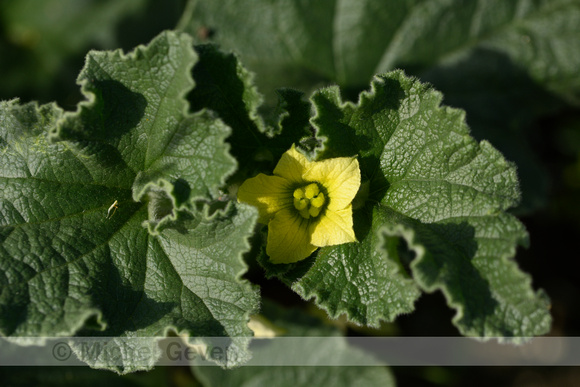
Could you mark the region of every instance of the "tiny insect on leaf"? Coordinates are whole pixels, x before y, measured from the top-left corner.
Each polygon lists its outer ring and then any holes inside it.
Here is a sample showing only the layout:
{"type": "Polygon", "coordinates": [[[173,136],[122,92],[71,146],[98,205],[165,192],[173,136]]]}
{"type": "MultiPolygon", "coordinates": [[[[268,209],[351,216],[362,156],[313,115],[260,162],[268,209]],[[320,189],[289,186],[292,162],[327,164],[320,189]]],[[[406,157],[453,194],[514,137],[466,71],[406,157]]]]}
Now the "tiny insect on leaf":
{"type": "Polygon", "coordinates": [[[116,199],[113,204],[109,207],[106,218],[109,219],[112,217],[118,208],[118,202],[116,199]],[[113,211],[112,213],[110,212],[113,211]]]}

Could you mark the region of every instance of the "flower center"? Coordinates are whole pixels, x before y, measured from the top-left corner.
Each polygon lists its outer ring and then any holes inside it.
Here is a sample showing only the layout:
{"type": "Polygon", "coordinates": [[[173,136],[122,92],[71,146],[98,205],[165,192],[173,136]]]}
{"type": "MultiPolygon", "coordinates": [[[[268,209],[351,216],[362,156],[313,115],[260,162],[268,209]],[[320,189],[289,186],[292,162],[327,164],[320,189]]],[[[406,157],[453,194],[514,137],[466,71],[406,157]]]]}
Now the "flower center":
{"type": "Polygon", "coordinates": [[[315,182],[310,184],[296,189],[293,194],[294,200],[294,206],[303,218],[308,219],[311,217],[317,217],[320,213],[326,201],[324,194],[320,191],[320,187],[315,182]]]}

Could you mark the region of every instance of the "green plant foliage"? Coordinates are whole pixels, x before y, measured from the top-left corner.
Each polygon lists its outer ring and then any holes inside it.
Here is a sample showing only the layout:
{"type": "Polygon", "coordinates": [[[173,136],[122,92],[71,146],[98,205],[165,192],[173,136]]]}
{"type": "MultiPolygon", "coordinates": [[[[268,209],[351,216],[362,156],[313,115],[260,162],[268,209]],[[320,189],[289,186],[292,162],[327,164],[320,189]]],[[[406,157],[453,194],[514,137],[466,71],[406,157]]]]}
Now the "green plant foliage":
{"type": "MultiPolygon", "coordinates": [[[[206,110],[190,115],[185,96],[193,86],[190,72],[196,60],[188,35],[166,32],[128,56],[119,52],[91,52],[78,80],[87,99],[76,112],[64,113],[54,105],[20,104],[16,101],[2,102],[0,109],[0,204],[0,264],[2,268],[0,315],[0,333],[9,336],[71,336],[76,334],[112,336],[163,336],[171,330],[196,342],[196,337],[230,336],[241,362],[251,333],[246,324],[250,313],[257,309],[256,289],[239,277],[247,270],[240,255],[249,249],[248,239],[258,216],[253,208],[231,203],[212,213],[206,204],[194,205],[193,200],[212,201],[219,193],[218,188],[235,169],[237,162],[228,154],[225,139],[230,129],[206,110]]],[[[119,372],[133,371],[140,368],[126,360],[119,372]]],[[[93,366],[108,367],[95,361],[93,366]]]]}
{"type": "MultiPolygon", "coordinates": [[[[374,327],[413,311],[420,294],[440,291],[455,314],[452,322],[462,335],[516,341],[550,330],[549,299],[513,261],[518,246],[528,246],[528,232],[512,211],[524,200],[521,210],[541,205],[545,180],[522,133],[538,116],[578,102],[580,57],[576,49],[580,11],[578,0],[502,1],[435,0],[390,2],[362,1],[254,1],[251,6],[237,1],[188,0],[178,31],[166,31],[126,55],[123,51],[90,51],[77,79],[84,99],[70,112],[55,104],[23,103],[18,99],[0,102],[0,334],[21,344],[41,344],[43,336],[100,336],[126,348],[125,338],[143,337],[154,356],[146,359],[126,357],[119,365],[83,352],[76,342],[69,343],[78,357],[92,367],[126,373],[152,368],[160,353],[150,338],[178,334],[191,345],[212,346],[212,337],[227,338],[229,351],[219,366],[234,367],[249,361],[252,332],[246,323],[259,308],[258,288],[245,279],[247,261],[255,265],[248,278],[276,277],[305,300],[311,300],[330,316],[356,325],[374,327]],[[271,174],[280,156],[294,145],[312,160],[357,156],[363,184],[352,204],[356,242],[321,248],[303,261],[288,265],[271,263],[264,251],[266,227],[256,227],[257,209],[236,202],[238,184],[260,173],[271,174]],[[313,93],[308,99],[294,86],[313,93]],[[521,163],[519,183],[515,165],[521,163]]],[[[26,51],[26,58],[42,58],[37,67],[24,60],[21,71],[31,73],[30,84],[47,85],[63,59],[93,42],[120,47],[133,39],[124,20],[153,5],[152,1],[64,3],[43,18],[28,16],[32,1],[1,2],[0,48],[2,54],[26,51]]],[[[251,368],[227,372],[219,368],[193,367],[194,374],[206,385],[267,383],[290,384],[394,385],[387,368],[251,368]]],[[[343,335],[312,318],[265,303],[260,311],[287,334],[305,336],[343,335]]],[[[306,356],[362,356],[344,343],[334,348],[286,348],[263,346],[253,354],[260,361],[284,350],[303,351],[306,356]]],[[[26,84],[15,66],[15,83],[26,84]]]]}
{"type": "MultiPolygon", "coordinates": [[[[544,0],[531,3],[518,0],[497,0],[481,2],[454,0],[379,2],[368,0],[353,2],[326,0],[314,2],[257,1],[245,8],[240,0],[221,2],[190,0],[192,12],[184,15],[179,26],[197,36],[201,27],[213,31],[211,38],[225,48],[239,51],[248,67],[261,75],[260,82],[270,82],[267,89],[304,84],[311,86],[313,78],[321,81],[332,80],[347,88],[365,86],[373,75],[400,67],[408,68],[416,74],[474,59],[487,50],[503,55],[516,65],[524,68],[532,79],[557,93],[573,98],[580,87],[579,69],[580,55],[577,50],[577,31],[575,27],[580,20],[580,4],[575,0],[544,0]]],[[[491,88],[500,85],[487,85],[491,88]]]]}
{"type": "Polygon", "coordinates": [[[319,90],[311,97],[317,113],[312,120],[318,136],[324,140],[324,148],[319,154],[319,158],[359,155],[364,189],[359,194],[366,196],[366,204],[355,213],[355,232],[360,243],[322,248],[309,268],[301,266],[302,274],[291,273],[286,282],[305,298],[313,297],[333,318],[345,312],[350,320],[359,324],[377,326],[380,319],[391,320],[398,314],[410,311],[418,294],[415,285],[425,291],[443,290],[450,306],[457,310],[454,322],[462,334],[481,337],[530,336],[547,332],[551,322],[545,295],[532,292],[529,277],[521,272],[512,260],[517,245],[527,245],[527,234],[522,224],[504,211],[519,201],[518,182],[513,164],[506,162],[500,153],[485,141],[478,144],[469,134],[462,111],[441,107],[441,94],[398,71],[376,77],[369,92],[362,93],[357,104],[343,102],[336,87],[319,90]]]}
{"type": "Polygon", "coordinates": [[[401,68],[409,74],[431,83],[444,94],[446,104],[466,109],[468,121],[477,138],[490,140],[506,157],[519,165],[523,196],[519,211],[528,212],[545,204],[548,187],[548,177],[528,144],[531,121],[536,117],[550,113],[563,106],[564,102],[578,104],[580,92],[580,56],[577,27],[580,23],[580,2],[576,0],[544,0],[531,2],[518,0],[495,0],[485,1],[445,0],[380,2],[372,0],[350,1],[323,0],[315,2],[299,1],[255,1],[250,8],[241,0],[229,0],[224,2],[190,0],[191,13],[184,13],[179,27],[195,36],[204,29],[213,31],[210,39],[226,49],[235,50],[249,69],[260,75],[257,80],[259,86],[271,99],[274,90],[280,87],[294,87],[309,91],[331,83],[338,83],[345,92],[345,99],[355,98],[359,91],[365,89],[373,75],[401,68]]]}
{"type": "MultiPolygon", "coordinates": [[[[254,351],[254,358],[258,363],[279,358],[281,354],[294,354],[307,363],[313,363],[330,358],[337,363],[343,362],[352,364],[358,361],[368,366],[360,367],[287,366],[265,367],[256,366],[244,367],[233,370],[223,370],[216,367],[192,366],[194,374],[206,387],[223,386],[241,386],[276,385],[281,387],[290,386],[350,386],[357,385],[386,387],[396,385],[393,377],[386,367],[372,366],[374,360],[371,355],[349,345],[346,338],[333,340],[326,345],[320,346],[318,340],[306,341],[300,340],[268,343],[268,339],[260,340],[254,351]]],[[[329,326],[297,309],[284,309],[266,301],[262,309],[263,316],[287,337],[310,337],[341,336],[341,332],[337,329],[329,326]]]]}
{"type": "Polygon", "coordinates": [[[198,82],[195,89],[188,95],[192,110],[209,109],[219,114],[219,117],[234,130],[228,140],[231,145],[231,153],[238,160],[241,169],[238,174],[244,178],[258,170],[271,170],[283,153],[289,149],[293,143],[305,138],[311,137],[308,122],[310,115],[310,104],[302,99],[302,93],[291,89],[282,89],[277,91],[279,102],[278,107],[265,118],[259,113],[263,99],[254,84],[254,75],[243,66],[235,55],[225,53],[213,45],[200,45],[195,48],[199,58],[193,72],[195,78],[198,82]]]}

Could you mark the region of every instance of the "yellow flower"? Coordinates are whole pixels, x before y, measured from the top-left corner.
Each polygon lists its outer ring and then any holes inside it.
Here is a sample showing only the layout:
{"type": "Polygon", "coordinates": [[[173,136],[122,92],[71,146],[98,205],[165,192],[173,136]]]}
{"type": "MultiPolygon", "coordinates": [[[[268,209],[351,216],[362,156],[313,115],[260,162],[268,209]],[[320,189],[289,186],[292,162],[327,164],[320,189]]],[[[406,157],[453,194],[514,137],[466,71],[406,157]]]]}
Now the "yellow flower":
{"type": "Polygon", "coordinates": [[[351,203],[359,188],[361,179],[359,165],[356,158],[343,157],[314,162],[310,161],[293,147],[283,154],[273,172],[274,176],[260,174],[245,181],[240,187],[238,193],[238,200],[257,207],[259,212],[259,222],[268,225],[268,235],[266,251],[273,263],[292,263],[306,258],[319,247],[342,244],[357,241],[353,229],[352,207],[351,203]]]}

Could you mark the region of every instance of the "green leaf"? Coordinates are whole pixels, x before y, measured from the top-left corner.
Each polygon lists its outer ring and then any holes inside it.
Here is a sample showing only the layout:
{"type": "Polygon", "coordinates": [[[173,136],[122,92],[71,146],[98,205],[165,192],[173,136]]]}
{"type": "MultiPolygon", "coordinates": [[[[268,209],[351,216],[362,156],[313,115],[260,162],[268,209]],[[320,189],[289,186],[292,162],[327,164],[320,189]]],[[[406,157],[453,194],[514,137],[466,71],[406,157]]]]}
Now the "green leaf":
{"type": "Polygon", "coordinates": [[[344,244],[331,248],[322,248],[315,257],[290,265],[272,264],[264,253],[258,260],[266,270],[268,276],[277,276],[305,299],[315,298],[316,303],[327,311],[332,318],[337,318],[342,314],[346,314],[349,320],[357,324],[379,327],[380,320],[392,321],[400,314],[412,312],[414,303],[421,293],[402,267],[396,254],[398,241],[387,241],[379,231],[388,220],[382,212],[374,212],[370,207],[354,213],[355,229],[359,243],[344,244]],[[389,253],[392,248],[396,249],[394,255],[389,253]]]}
{"type": "MultiPolygon", "coordinates": [[[[11,336],[70,336],[78,333],[108,336],[162,336],[171,330],[196,342],[197,337],[230,336],[242,362],[251,332],[246,325],[249,314],[257,308],[256,290],[240,276],[247,270],[240,256],[249,249],[248,239],[254,227],[257,215],[252,207],[230,204],[210,215],[206,206],[201,213],[193,208],[192,199],[210,200],[218,195],[220,187],[237,166],[224,141],[230,129],[206,110],[190,115],[185,97],[193,86],[190,72],[197,58],[188,35],[167,32],[127,56],[119,52],[90,52],[79,80],[88,99],[73,113],[64,113],[54,105],[19,104],[15,101],[2,103],[0,110],[0,241],[0,263],[2,267],[0,309],[0,334],[11,336]]],[[[139,369],[127,359],[119,373],[139,369]]]]}
{"type": "Polygon", "coordinates": [[[211,1],[191,1],[188,5],[191,12],[186,12],[179,24],[180,28],[199,38],[199,30],[208,29],[214,32],[211,37],[225,49],[239,52],[245,65],[251,70],[260,75],[257,79],[261,90],[265,90],[273,97],[274,90],[283,87],[300,87],[300,85],[309,85],[325,76],[327,72],[333,73],[332,30],[326,27],[331,26],[333,21],[334,1],[301,2],[265,1],[254,1],[251,6],[235,0],[218,4],[211,1]]]}
{"type": "Polygon", "coordinates": [[[159,176],[175,180],[179,178],[186,180],[190,186],[192,197],[217,196],[217,186],[224,184],[224,177],[235,171],[235,163],[222,144],[230,129],[206,111],[187,116],[188,105],[184,98],[193,85],[189,71],[197,59],[190,47],[191,43],[185,34],[176,39],[173,34],[167,33],[153,41],[147,49],[137,49],[132,55],[124,56],[120,51],[108,52],[92,52],[88,55],[85,69],[81,72],[79,79],[83,92],[89,96],[89,101],[80,103],[79,112],[66,114],[58,128],[50,132],[54,141],[74,141],[79,152],[88,153],[86,162],[99,162],[106,167],[119,168],[120,172],[110,169],[99,179],[108,179],[127,189],[133,184],[133,199],[139,201],[147,184],[156,181],[159,176]]]}
{"type": "Polygon", "coordinates": [[[188,97],[192,110],[210,109],[218,113],[227,125],[234,129],[229,141],[232,146],[232,153],[242,166],[260,158],[260,155],[267,151],[265,144],[267,140],[266,127],[261,117],[258,113],[258,109],[262,103],[262,97],[253,84],[253,74],[247,71],[233,54],[228,54],[211,45],[200,45],[195,48],[200,59],[194,68],[194,78],[200,80],[188,97]]]}
{"type": "Polygon", "coordinates": [[[193,111],[208,109],[218,113],[220,118],[232,129],[232,135],[227,139],[231,146],[231,152],[242,167],[234,180],[242,180],[260,170],[271,170],[281,155],[291,147],[293,143],[312,135],[309,130],[310,104],[302,99],[303,94],[297,91],[285,89],[278,91],[279,104],[276,110],[270,113],[271,119],[266,123],[260,111],[263,98],[254,85],[254,75],[246,70],[235,55],[221,51],[215,45],[200,45],[195,47],[199,60],[194,69],[194,78],[198,81],[195,88],[188,97],[193,111]]]}
{"type": "MultiPolygon", "coordinates": [[[[395,381],[388,368],[379,366],[354,367],[350,366],[333,367],[315,366],[300,367],[296,366],[244,367],[232,370],[223,370],[216,367],[197,366],[193,368],[194,375],[207,387],[220,386],[239,386],[274,385],[282,387],[289,386],[350,386],[354,385],[375,386],[395,386],[395,381]]],[[[265,302],[263,306],[263,317],[277,329],[284,332],[284,336],[293,337],[313,337],[313,340],[281,341],[270,343],[266,340],[261,340],[254,350],[254,361],[267,363],[273,359],[278,359],[285,354],[301,356],[305,363],[313,364],[330,356],[339,364],[343,358],[346,363],[362,362],[372,365],[374,360],[371,355],[349,345],[346,339],[335,338],[326,345],[320,346],[317,338],[328,336],[341,336],[339,331],[306,314],[297,308],[285,309],[272,303],[265,302]]]]}
{"type": "MultiPolygon", "coordinates": [[[[123,347],[134,344],[140,348],[152,343],[146,338],[144,344],[131,342],[126,343],[121,339],[127,335],[142,337],[165,335],[170,329],[181,335],[188,335],[190,343],[210,344],[212,337],[232,337],[227,349],[236,355],[226,357],[242,364],[250,358],[246,349],[249,343],[251,334],[246,325],[249,313],[258,309],[258,296],[249,283],[239,279],[246,269],[240,254],[250,249],[247,240],[251,233],[257,217],[256,211],[248,206],[229,204],[225,211],[216,212],[212,217],[181,210],[176,221],[166,223],[163,231],[155,238],[149,237],[144,242],[148,253],[134,275],[127,275],[121,281],[141,282],[142,293],[118,287],[102,295],[108,298],[100,299],[102,312],[109,317],[107,330],[97,333],[86,330],[82,334],[120,337],[119,345],[123,347]],[[111,298],[125,301],[122,303],[110,303],[111,298]],[[126,310],[137,301],[138,305],[126,310]],[[129,312],[132,320],[127,322],[129,312]],[[140,301],[134,297],[143,297],[140,301]]],[[[138,370],[144,364],[142,359],[122,358],[123,366],[114,368],[119,372],[124,373],[138,370]],[[132,360],[139,362],[140,367],[133,365],[132,360]]],[[[101,360],[89,357],[80,359],[97,368],[112,368],[101,360]]],[[[230,367],[237,364],[230,361],[220,364],[230,367]]],[[[134,254],[133,250],[125,250],[120,254],[134,254]]],[[[156,348],[151,348],[151,353],[156,353],[156,348]]]]}
{"type": "Polygon", "coordinates": [[[504,160],[501,154],[485,141],[478,143],[470,136],[462,111],[440,106],[441,94],[398,71],[375,77],[369,92],[362,93],[357,104],[343,103],[337,87],[320,90],[311,97],[317,112],[312,122],[325,142],[319,158],[351,156],[358,152],[363,182],[369,189],[358,193],[366,196],[366,206],[355,212],[355,232],[360,243],[323,248],[309,270],[292,287],[305,298],[315,297],[317,303],[333,316],[344,313],[355,323],[377,325],[378,319],[389,320],[404,310],[393,308],[405,299],[407,309],[416,295],[404,274],[409,273],[416,284],[424,291],[442,290],[450,306],[457,311],[454,322],[463,335],[490,337],[532,336],[546,333],[551,325],[547,299],[543,292],[533,293],[529,277],[520,271],[512,259],[517,245],[527,245],[527,234],[522,224],[505,211],[519,201],[518,183],[514,165],[504,160]],[[395,273],[388,285],[377,279],[377,273],[395,273]]]}
{"type": "Polygon", "coordinates": [[[418,2],[414,0],[378,3],[371,0],[348,2],[328,0],[313,3],[257,0],[249,7],[239,0],[229,0],[228,4],[190,0],[192,12],[184,14],[179,26],[195,35],[200,28],[211,29],[213,39],[225,48],[238,50],[249,68],[259,74],[272,89],[284,86],[314,85],[315,81],[332,80],[345,87],[359,87],[367,83],[374,74],[401,67],[420,72],[434,68],[442,68],[466,59],[482,50],[489,50],[508,57],[514,64],[525,69],[533,80],[556,92],[566,94],[577,92],[580,85],[580,55],[577,51],[577,31],[575,27],[580,20],[580,8],[577,0],[543,0],[532,3],[515,0],[495,0],[478,3],[459,0],[444,1],[438,0],[418,2]]]}

